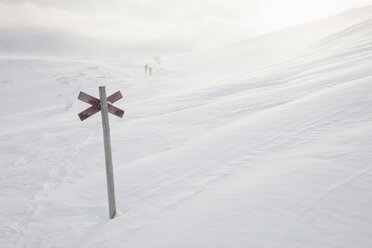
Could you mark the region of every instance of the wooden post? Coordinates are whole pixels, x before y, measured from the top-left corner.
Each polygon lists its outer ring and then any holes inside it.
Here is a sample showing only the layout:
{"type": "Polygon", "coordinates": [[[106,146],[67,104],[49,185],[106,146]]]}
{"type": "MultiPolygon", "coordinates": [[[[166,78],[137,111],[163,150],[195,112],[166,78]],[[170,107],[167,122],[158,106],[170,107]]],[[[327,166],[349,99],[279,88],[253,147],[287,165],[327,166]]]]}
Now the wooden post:
{"type": "Polygon", "coordinates": [[[107,186],[108,195],[109,211],[109,215],[110,219],[114,218],[116,211],[115,195],[114,182],[113,172],[112,157],[111,147],[110,132],[108,114],[108,110],[106,96],[105,86],[99,86],[100,99],[101,113],[102,118],[103,134],[104,143],[105,157],[106,168],[107,186]]]}

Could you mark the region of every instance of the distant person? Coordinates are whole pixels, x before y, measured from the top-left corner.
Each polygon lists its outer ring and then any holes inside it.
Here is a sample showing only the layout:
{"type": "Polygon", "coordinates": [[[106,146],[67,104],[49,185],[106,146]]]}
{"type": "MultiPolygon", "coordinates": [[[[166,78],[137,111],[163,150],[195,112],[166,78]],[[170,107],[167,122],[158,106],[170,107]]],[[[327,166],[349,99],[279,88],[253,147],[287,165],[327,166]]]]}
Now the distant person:
{"type": "Polygon", "coordinates": [[[149,67],[149,75],[152,75],[152,69],[153,68],[149,67]]]}
{"type": "Polygon", "coordinates": [[[145,73],[147,73],[148,68],[148,64],[145,64],[144,69],[145,67],[145,73]]]}

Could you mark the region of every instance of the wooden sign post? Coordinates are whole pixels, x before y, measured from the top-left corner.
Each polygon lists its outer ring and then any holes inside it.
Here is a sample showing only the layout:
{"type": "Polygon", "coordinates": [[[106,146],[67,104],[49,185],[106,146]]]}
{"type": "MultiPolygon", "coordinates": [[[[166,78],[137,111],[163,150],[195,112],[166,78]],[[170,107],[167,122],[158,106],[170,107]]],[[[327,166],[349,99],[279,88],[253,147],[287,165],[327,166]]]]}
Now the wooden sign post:
{"type": "Polygon", "coordinates": [[[99,89],[100,99],[91,96],[83,92],[80,92],[78,99],[88,103],[92,105],[91,107],[78,114],[81,120],[82,121],[93,115],[98,112],[101,111],[103,134],[105,156],[107,187],[108,194],[109,214],[110,219],[114,218],[116,211],[115,193],[113,172],[112,157],[111,146],[110,133],[108,113],[111,113],[121,118],[123,117],[124,111],[110,104],[113,103],[122,98],[120,91],[117,92],[110,96],[106,98],[105,86],[101,86],[99,89]]]}

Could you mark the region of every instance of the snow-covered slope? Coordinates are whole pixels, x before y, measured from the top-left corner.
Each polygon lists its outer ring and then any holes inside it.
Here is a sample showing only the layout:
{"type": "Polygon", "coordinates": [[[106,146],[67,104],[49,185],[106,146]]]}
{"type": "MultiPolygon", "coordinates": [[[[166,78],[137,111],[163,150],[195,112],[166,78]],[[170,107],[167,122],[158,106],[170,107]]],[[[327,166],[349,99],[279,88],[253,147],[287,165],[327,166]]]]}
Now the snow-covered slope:
{"type": "Polygon", "coordinates": [[[372,213],[372,140],[372,45],[372,15],[314,42],[310,46],[284,62],[251,73],[243,72],[217,83],[206,81],[204,85],[184,84],[188,80],[193,80],[197,74],[164,69],[158,78],[145,75],[142,66],[123,61],[93,61],[58,59],[1,59],[0,64],[1,110],[0,131],[0,247],[300,247],[371,247],[372,213]],[[97,97],[100,84],[105,84],[109,94],[120,89],[125,98],[114,104],[126,110],[124,119],[110,117],[118,214],[114,220],[108,219],[105,173],[100,115],[96,115],[81,123],[76,114],[89,106],[76,100],[80,89],[97,97]]]}
{"type": "Polygon", "coordinates": [[[270,33],[259,36],[246,39],[228,45],[191,54],[172,59],[167,61],[169,67],[176,65],[190,71],[195,73],[206,74],[207,78],[214,75],[218,78],[222,76],[227,77],[233,76],[247,72],[251,72],[266,66],[274,65],[279,62],[290,59],[300,51],[329,36],[337,33],[347,28],[369,19],[372,15],[372,6],[353,9],[339,15],[294,27],[277,32],[270,33]]]}

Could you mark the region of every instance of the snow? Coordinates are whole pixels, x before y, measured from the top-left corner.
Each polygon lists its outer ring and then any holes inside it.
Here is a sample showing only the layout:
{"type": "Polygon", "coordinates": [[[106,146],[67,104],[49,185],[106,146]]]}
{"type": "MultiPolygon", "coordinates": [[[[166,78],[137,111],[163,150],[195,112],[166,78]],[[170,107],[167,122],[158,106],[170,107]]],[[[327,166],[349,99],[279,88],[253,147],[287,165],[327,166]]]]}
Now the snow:
{"type": "Polygon", "coordinates": [[[119,60],[99,60],[56,58],[1,58],[0,63],[1,108],[0,125],[0,247],[328,247],[372,247],[372,219],[372,155],[372,69],[372,14],[370,6],[311,25],[306,25],[229,45],[237,52],[224,62],[227,47],[216,48],[217,56],[210,51],[166,61],[159,67],[159,78],[146,75],[142,63],[119,60]],[[125,97],[113,105],[125,110],[124,118],[110,117],[116,197],[118,215],[109,221],[101,121],[99,113],[81,123],[77,114],[90,106],[77,100],[79,90],[98,97],[98,86],[104,84],[108,95],[120,90],[125,97]],[[253,66],[242,69],[248,46],[267,44],[275,45],[271,37],[281,37],[285,40],[296,40],[305,31],[328,23],[343,20],[336,30],[326,30],[292,51],[290,44],[274,65],[268,53],[259,70],[253,66]],[[345,24],[350,16],[363,16],[345,24]],[[194,59],[196,69],[189,66],[194,59]],[[244,57],[237,58],[239,50],[244,57]]]}

